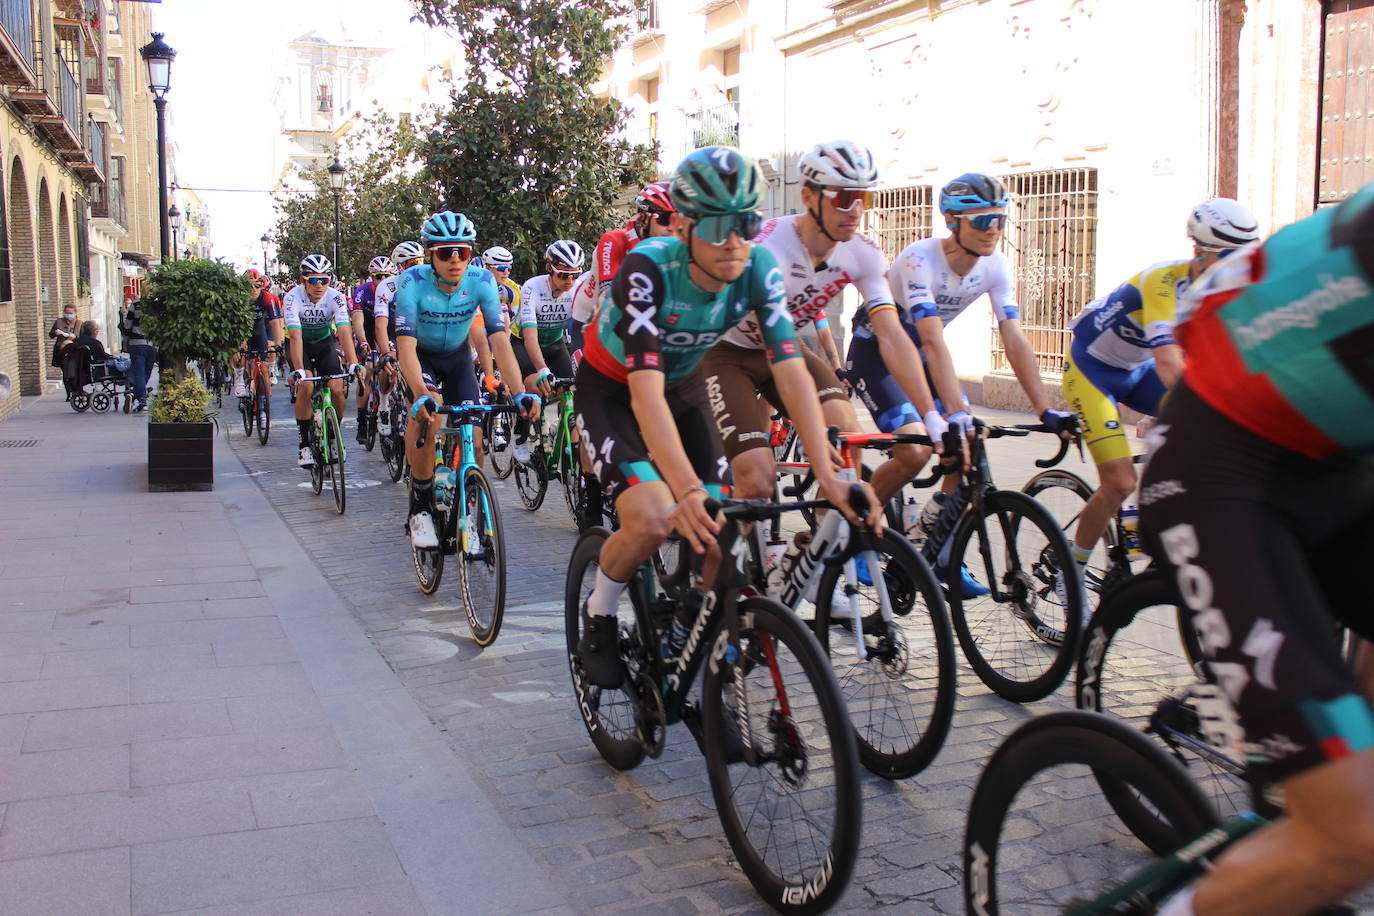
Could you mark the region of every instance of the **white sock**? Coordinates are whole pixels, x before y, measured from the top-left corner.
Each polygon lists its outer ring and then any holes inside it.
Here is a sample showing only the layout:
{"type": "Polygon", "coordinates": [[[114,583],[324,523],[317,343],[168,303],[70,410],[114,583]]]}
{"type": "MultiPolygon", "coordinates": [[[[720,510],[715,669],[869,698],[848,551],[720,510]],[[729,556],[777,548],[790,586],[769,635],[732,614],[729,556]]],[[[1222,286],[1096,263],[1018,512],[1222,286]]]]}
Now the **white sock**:
{"type": "Polygon", "coordinates": [[[615,616],[619,598],[628,584],[627,582],[620,582],[611,578],[598,568],[594,590],[588,599],[588,616],[615,616]]]}
{"type": "Polygon", "coordinates": [[[1156,916],[1195,916],[1192,904],[1195,890],[1192,886],[1175,895],[1162,905],[1156,916]]]}
{"type": "Polygon", "coordinates": [[[1093,549],[1092,547],[1084,548],[1076,543],[1071,542],[1071,554],[1081,569],[1085,568],[1091,556],[1093,549]]]}

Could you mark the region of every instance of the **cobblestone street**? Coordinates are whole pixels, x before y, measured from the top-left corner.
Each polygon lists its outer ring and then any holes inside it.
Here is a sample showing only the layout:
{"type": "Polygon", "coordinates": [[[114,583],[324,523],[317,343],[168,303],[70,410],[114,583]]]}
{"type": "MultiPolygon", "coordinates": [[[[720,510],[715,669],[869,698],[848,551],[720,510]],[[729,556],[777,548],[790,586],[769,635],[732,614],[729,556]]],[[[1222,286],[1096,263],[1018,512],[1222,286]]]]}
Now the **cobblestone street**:
{"type": "MultiPolygon", "coordinates": [[[[536,858],[548,867],[578,910],[592,911],[733,912],[758,911],[761,905],[732,861],[714,811],[702,759],[685,728],[671,728],[666,753],[628,773],[616,773],[597,756],[574,709],[565,658],[561,600],[566,560],[577,537],[555,482],[539,512],[524,511],[513,482],[492,478],[500,503],[508,553],[507,617],[497,642],[484,652],[472,644],[457,596],[455,571],[449,568],[437,594],[427,597],[417,590],[403,528],[404,490],[388,480],[380,456],[353,444],[352,404],[344,433],[349,442],[347,515],[336,516],[328,490],[314,497],[304,472],[294,466],[295,431],[281,387],[277,387],[273,436],[265,448],[231,430],[234,450],[371,638],[536,858]]],[[[863,848],[852,886],[839,905],[843,912],[898,906],[903,913],[961,913],[959,849],[967,803],[982,760],[1016,724],[1033,714],[1070,705],[1066,688],[1047,701],[1022,709],[991,694],[966,668],[961,670],[958,708],[948,741],[934,764],[915,779],[893,784],[864,772],[863,848]]],[[[994,442],[994,472],[1017,486],[1035,472],[1032,461],[1049,453],[1044,436],[994,442]]],[[[1023,416],[985,412],[992,422],[1026,422],[1023,416]]]]}

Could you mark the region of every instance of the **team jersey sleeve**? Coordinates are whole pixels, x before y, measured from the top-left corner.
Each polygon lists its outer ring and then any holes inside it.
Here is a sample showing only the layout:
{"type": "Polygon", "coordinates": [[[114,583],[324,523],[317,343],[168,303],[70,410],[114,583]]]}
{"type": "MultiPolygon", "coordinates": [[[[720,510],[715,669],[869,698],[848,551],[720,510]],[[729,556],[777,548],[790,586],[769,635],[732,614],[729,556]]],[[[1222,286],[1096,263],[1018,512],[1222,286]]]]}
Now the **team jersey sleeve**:
{"type": "Polygon", "coordinates": [[[521,329],[538,329],[534,304],[535,294],[535,283],[537,277],[526,281],[521,288],[519,299],[519,321],[521,329]]]}
{"type": "Polygon", "coordinates": [[[495,278],[489,271],[483,271],[484,275],[478,287],[477,296],[479,308],[478,315],[484,323],[488,335],[504,332],[506,328],[505,316],[495,278]]]}
{"type": "Polygon", "coordinates": [[[623,230],[612,230],[604,234],[598,242],[595,261],[598,289],[603,294],[607,291],[618,267],[624,259],[626,246],[623,230]]]}
{"type": "Polygon", "coordinates": [[[301,326],[299,316],[296,297],[288,293],[283,308],[283,316],[286,328],[290,330],[299,330],[301,326]]]}
{"type": "Polygon", "coordinates": [[[337,326],[342,327],[350,326],[350,307],[348,298],[341,293],[335,292],[335,322],[337,326]]]}
{"type": "Polygon", "coordinates": [[[377,314],[385,314],[387,311],[394,297],[396,280],[392,277],[378,285],[374,306],[374,312],[377,314]]]}
{"type": "Polygon", "coordinates": [[[750,256],[751,286],[749,292],[751,309],[756,317],[771,361],[776,362],[802,356],[788,305],[784,278],[774,255],[764,246],[754,246],[750,256]]]}
{"type": "Polygon", "coordinates": [[[269,320],[278,320],[283,318],[282,304],[280,299],[273,294],[268,293],[264,298],[266,317],[269,320]]]}
{"type": "Polygon", "coordinates": [[[648,369],[664,372],[659,331],[656,314],[663,304],[666,291],[666,283],[659,265],[647,256],[631,252],[625,259],[611,283],[610,296],[621,315],[613,330],[624,344],[624,365],[627,372],[648,369]]]}
{"type": "Polygon", "coordinates": [[[367,303],[367,291],[366,284],[361,284],[353,290],[349,312],[362,310],[367,303]]]}
{"type": "Polygon", "coordinates": [[[1178,286],[1185,275],[1187,267],[1186,263],[1179,265],[1167,265],[1148,272],[1141,278],[1140,286],[1141,304],[1140,308],[1141,314],[1140,324],[1144,331],[1149,347],[1154,348],[1175,344],[1174,331],[1176,317],[1178,286]]]}
{"type": "Polygon", "coordinates": [[[573,301],[568,329],[573,348],[580,349],[583,345],[583,330],[585,325],[594,318],[599,284],[595,270],[585,272],[579,279],[573,291],[573,301]]]}
{"type": "Polygon", "coordinates": [[[395,312],[395,336],[416,337],[419,292],[420,286],[417,275],[407,270],[398,281],[394,300],[395,312]]]}
{"type": "MultiPolygon", "coordinates": [[[[888,266],[881,250],[865,236],[856,236],[856,244],[852,245],[858,270],[854,284],[861,298],[860,306],[870,311],[894,307],[894,302],[887,278],[888,266]]],[[[823,314],[816,319],[816,327],[820,327],[825,318],[823,314]]]]}
{"type": "MultiPolygon", "coordinates": [[[[891,271],[890,290],[893,297],[892,305],[906,312],[913,323],[927,317],[939,315],[932,291],[934,285],[933,270],[930,260],[912,246],[900,254],[891,271]]],[[[870,311],[881,311],[881,306],[870,311]]]]}
{"type": "Polygon", "coordinates": [[[989,257],[989,265],[992,272],[988,292],[994,316],[997,321],[1020,319],[1019,305],[1016,301],[1009,264],[1004,256],[999,252],[989,257]]]}

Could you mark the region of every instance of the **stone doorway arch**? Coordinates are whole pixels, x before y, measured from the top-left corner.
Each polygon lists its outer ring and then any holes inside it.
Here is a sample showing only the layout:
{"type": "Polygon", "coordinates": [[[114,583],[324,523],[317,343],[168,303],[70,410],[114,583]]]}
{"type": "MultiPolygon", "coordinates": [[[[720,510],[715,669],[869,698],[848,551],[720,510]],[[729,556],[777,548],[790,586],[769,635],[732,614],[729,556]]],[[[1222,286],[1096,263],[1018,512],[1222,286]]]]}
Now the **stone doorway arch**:
{"type": "Polygon", "coordinates": [[[37,263],[35,255],[32,213],[26,173],[22,160],[16,155],[11,161],[8,192],[11,271],[16,320],[16,343],[20,372],[20,392],[25,395],[42,394],[44,367],[49,363],[50,351],[46,337],[47,326],[41,326],[37,263]]]}

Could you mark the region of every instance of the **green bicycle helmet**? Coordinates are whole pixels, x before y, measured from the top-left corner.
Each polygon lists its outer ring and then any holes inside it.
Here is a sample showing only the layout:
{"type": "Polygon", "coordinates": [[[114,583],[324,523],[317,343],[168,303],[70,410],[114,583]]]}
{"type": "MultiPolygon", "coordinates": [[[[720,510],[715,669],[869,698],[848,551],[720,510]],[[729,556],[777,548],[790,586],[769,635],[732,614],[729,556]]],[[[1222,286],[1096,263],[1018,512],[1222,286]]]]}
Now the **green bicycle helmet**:
{"type": "Polygon", "coordinates": [[[737,150],[729,147],[712,146],[695,150],[680,163],[671,180],[669,197],[679,212],[688,217],[699,217],[759,210],[764,184],[758,165],[737,150]]]}

